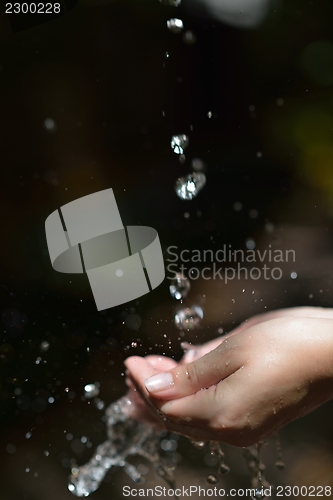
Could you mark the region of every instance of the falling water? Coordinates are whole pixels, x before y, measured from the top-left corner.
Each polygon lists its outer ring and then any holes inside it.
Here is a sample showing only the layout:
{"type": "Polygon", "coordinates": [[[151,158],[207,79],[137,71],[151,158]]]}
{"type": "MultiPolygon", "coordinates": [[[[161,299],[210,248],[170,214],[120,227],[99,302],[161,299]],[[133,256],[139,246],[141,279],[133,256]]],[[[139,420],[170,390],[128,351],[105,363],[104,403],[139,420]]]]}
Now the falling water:
{"type": "Polygon", "coordinates": [[[175,184],[175,190],[178,196],[183,200],[191,200],[198,195],[198,194],[205,185],[206,183],[206,178],[205,174],[201,173],[191,173],[186,176],[178,178],[175,184]]]}
{"type": "Polygon", "coordinates": [[[190,289],[190,282],[183,273],[176,273],[175,277],[171,282],[169,289],[171,296],[177,300],[181,300],[185,298],[187,296],[190,289]]]}
{"type": "Polygon", "coordinates": [[[282,451],[280,439],[279,434],[276,434],[276,443],[277,459],[275,463],[276,468],[279,470],[284,470],[285,466],[284,462],[282,460],[282,451]]]}
{"type": "Polygon", "coordinates": [[[172,136],[170,144],[173,151],[173,152],[179,156],[179,162],[184,163],[186,158],[185,157],[184,150],[188,147],[189,143],[189,139],[187,135],[183,134],[178,134],[180,135],[174,135],[172,136]]]}
{"type": "Polygon", "coordinates": [[[176,18],[172,18],[167,21],[167,28],[172,32],[176,34],[180,33],[183,29],[183,21],[180,19],[176,18]]]}
{"type": "Polygon", "coordinates": [[[263,500],[266,498],[263,493],[263,490],[268,488],[271,486],[266,479],[264,473],[266,467],[261,461],[261,457],[260,452],[262,443],[258,443],[250,448],[243,449],[243,455],[246,461],[248,469],[252,476],[251,485],[255,491],[255,495],[251,500],[263,500]]]}
{"type": "Polygon", "coordinates": [[[99,395],[100,388],[100,384],[97,382],[93,384],[92,383],[85,385],[84,390],[84,397],[88,399],[93,398],[99,395]]]}
{"type": "Polygon", "coordinates": [[[200,327],[200,324],[204,314],[202,308],[195,305],[191,307],[186,307],[180,310],[175,314],[174,321],[178,329],[182,330],[184,329],[189,330],[193,330],[200,327]]]}
{"type": "Polygon", "coordinates": [[[131,403],[126,396],[109,405],[105,413],[107,420],[107,431],[108,439],[97,447],[93,456],[85,465],[72,467],[68,488],[70,492],[79,497],[86,497],[98,489],[108,471],[113,467],[121,467],[135,483],[143,483],[144,479],[136,467],[128,461],[128,457],[138,455],[151,462],[156,472],[174,490],[174,470],[163,463],[159,451],[159,439],[162,432],[157,432],[153,426],[128,418],[128,407],[131,403]]]}

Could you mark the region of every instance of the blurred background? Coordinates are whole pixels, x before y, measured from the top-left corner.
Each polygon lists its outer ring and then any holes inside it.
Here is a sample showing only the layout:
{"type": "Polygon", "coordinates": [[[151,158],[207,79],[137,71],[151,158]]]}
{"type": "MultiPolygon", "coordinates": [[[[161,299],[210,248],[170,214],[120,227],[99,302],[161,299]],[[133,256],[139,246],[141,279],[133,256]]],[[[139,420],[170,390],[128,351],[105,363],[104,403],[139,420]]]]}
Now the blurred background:
{"type": "MultiPolygon", "coordinates": [[[[48,23],[13,34],[1,3],[0,20],[0,115],[2,236],[0,250],[1,274],[0,407],[1,499],[46,500],[74,498],[66,487],[71,465],[88,461],[95,447],[106,439],[103,408],[126,393],[123,361],[128,355],[154,353],[181,358],[180,341],[201,343],[227,332],[251,315],[278,308],[305,305],[332,307],[333,235],[333,5],[331,0],[303,1],[183,0],[179,7],[164,5],[156,0],[82,0],[70,12],[48,23]],[[281,280],[192,281],[184,306],[199,305],[205,314],[197,330],[179,331],[173,320],[179,304],[170,294],[168,279],[152,292],[131,303],[98,313],[86,276],[56,273],[50,265],[44,230],[45,219],[52,211],[75,199],[112,186],[124,224],[153,226],[158,232],[163,249],[175,244],[180,249],[219,249],[225,244],[244,251],[250,238],[258,248],[295,249],[296,261],[284,264],[281,280]],[[180,199],[173,188],[178,177],[192,173],[194,157],[205,163],[206,185],[191,202],[180,199]],[[188,134],[189,144],[182,164],[169,145],[173,134],[188,134]],[[167,20],[174,17],[182,19],[185,28],[177,34],[167,29],[167,20]],[[84,398],[84,385],[99,382],[98,399],[84,398]]],[[[280,432],[285,470],[279,472],[274,466],[276,455],[274,439],[264,451],[268,480],[275,485],[333,485],[333,432],[331,421],[333,406],[331,402],[280,432]]],[[[205,451],[194,450],[182,437],[178,443],[176,485],[205,484],[206,475],[214,470],[205,451]]],[[[225,446],[226,460],[233,471],[218,484],[222,487],[249,487],[250,477],[238,449],[225,446]]],[[[92,499],[122,498],[122,486],[135,484],[120,470],[110,474],[92,499]]],[[[162,484],[149,469],[147,485],[162,484]]]]}

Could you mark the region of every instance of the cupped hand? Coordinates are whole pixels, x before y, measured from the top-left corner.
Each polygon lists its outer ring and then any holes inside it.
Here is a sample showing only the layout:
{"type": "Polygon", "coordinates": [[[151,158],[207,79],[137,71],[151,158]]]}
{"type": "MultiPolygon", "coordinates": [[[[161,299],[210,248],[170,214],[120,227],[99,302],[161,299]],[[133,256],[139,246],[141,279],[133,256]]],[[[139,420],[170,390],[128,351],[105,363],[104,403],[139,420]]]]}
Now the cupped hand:
{"type": "Polygon", "coordinates": [[[154,418],[158,417],[168,430],[183,434],[195,439],[209,439],[222,441],[239,446],[247,446],[261,440],[290,421],[311,411],[319,405],[333,397],[333,321],[328,313],[326,318],[318,318],[311,310],[306,317],[277,317],[268,321],[252,321],[252,326],[244,325],[225,338],[217,340],[218,346],[192,362],[177,365],[162,371],[144,358],[132,357],[125,361],[132,380],[154,418]]]}

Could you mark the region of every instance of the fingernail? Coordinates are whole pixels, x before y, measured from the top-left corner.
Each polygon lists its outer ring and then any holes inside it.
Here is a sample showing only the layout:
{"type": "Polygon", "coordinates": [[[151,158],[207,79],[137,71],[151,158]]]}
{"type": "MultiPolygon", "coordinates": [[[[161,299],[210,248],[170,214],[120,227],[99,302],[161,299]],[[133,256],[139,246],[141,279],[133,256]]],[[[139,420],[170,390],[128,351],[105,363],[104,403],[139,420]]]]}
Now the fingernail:
{"type": "Polygon", "coordinates": [[[152,376],[145,380],[145,385],[146,387],[149,392],[157,392],[168,388],[174,385],[172,373],[160,373],[159,374],[152,376]]]}

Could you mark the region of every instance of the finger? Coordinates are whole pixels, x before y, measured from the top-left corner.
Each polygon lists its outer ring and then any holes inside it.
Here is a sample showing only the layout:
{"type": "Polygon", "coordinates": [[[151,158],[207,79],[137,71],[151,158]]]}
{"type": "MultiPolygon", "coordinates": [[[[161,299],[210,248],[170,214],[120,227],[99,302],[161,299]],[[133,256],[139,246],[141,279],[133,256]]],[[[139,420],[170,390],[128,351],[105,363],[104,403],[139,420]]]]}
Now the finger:
{"type": "Polygon", "coordinates": [[[220,440],[223,441],[223,438],[219,436],[217,436],[216,432],[208,429],[197,427],[191,427],[187,425],[178,424],[173,422],[166,422],[165,426],[168,431],[186,436],[188,438],[194,440],[207,441],[209,440],[216,441],[220,440]]]}
{"type": "Polygon", "coordinates": [[[143,380],[146,388],[153,397],[161,399],[172,399],[179,398],[196,393],[199,389],[207,388],[218,383],[239,369],[242,365],[242,356],[240,356],[236,349],[238,340],[225,339],[218,347],[204,356],[191,363],[180,365],[169,371],[152,375],[144,381],[142,373],[137,373],[136,381],[142,387],[143,380]]]}
{"type": "Polygon", "coordinates": [[[140,393],[146,400],[150,400],[150,395],[144,383],[144,380],[153,376],[159,373],[145,358],[137,356],[132,356],[127,358],[124,363],[127,369],[128,374],[132,385],[134,385],[140,393]]]}
{"type": "Polygon", "coordinates": [[[236,373],[221,381],[217,385],[213,385],[206,389],[200,390],[194,394],[177,399],[165,401],[157,400],[152,400],[154,405],[168,420],[192,426],[202,426],[209,427],[223,420],[230,413],[229,409],[239,405],[240,384],[242,385],[239,375],[244,370],[240,369],[236,373]]]}
{"type": "Polygon", "coordinates": [[[148,361],[157,371],[167,371],[174,368],[179,364],[174,360],[165,356],[147,355],[144,359],[148,361]]]}
{"type": "Polygon", "coordinates": [[[244,441],[243,431],[247,424],[244,410],[242,402],[242,391],[239,386],[243,384],[242,373],[243,369],[238,371],[215,386],[199,391],[195,394],[167,402],[155,399],[151,400],[156,409],[168,430],[182,434],[192,438],[205,440],[210,439],[227,442],[231,444],[238,444],[244,441]]]}
{"type": "MultiPolygon", "coordinates": [[[[177,362],[170,358],[164,356],[150,355],[149,355],[144,357],[144,358],[151,366],[155,368],[155,370],[159,372],[163,371],[167,371],[172,369],[176,367],[178,364],[177,362]]],[[[129,373],[127,369],[126,372],[126,376],[125,381],[126,385],[130,388],[133,388],[134,386],[133,382],[129,376],[129,373]]],[[[138,358],[136,357],[134,356],[134,358],[138,358]]],[[[135,360],[134,363],[135,365],[135,360]]],[[[126,367],[126,362],[125,365],[126,367]]]]}
{"type": "Polygon", "coordinates": [[[182,434],[193,439],[222,441],[237,446],[248,446],[256,442],[262,434],[262,430],[254,425],[255,421],[249,420],[252,399],[250,399],[246,385],[247,374],[242,368],[215,386],[199,391],[195,394],[174,400],[166,401],[151,399],[166,428],[170,431],[182,434]]]}
{"type": "Polygon", "coordinates": [[[127,399],[128,405],[126,405],[126,415],[130,418],[135,420],[147,422],[154,425],[159,427],[163,427],[163,422],[157,414],[156,409],[152,410],[152,409],[135,389],[131,389],[127,394],[127,399]]]}
{"type": "Polygon", "coordinates": [[[146,403],[148,408],[154,415],[156,417],[160,418],[161,414],[157,407],[152,402],[153,398],[151,397],[144,384],[144,380],[157,373],[156,370],[145,358],[137,356],[133,356],[126,359],[124,363],[128,371],[130,380],[132,385],[140,395],[142,399],[146,403]]]}

